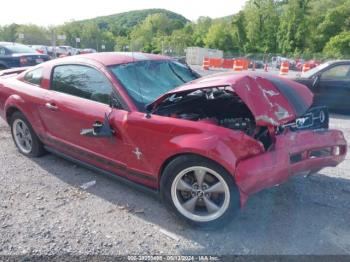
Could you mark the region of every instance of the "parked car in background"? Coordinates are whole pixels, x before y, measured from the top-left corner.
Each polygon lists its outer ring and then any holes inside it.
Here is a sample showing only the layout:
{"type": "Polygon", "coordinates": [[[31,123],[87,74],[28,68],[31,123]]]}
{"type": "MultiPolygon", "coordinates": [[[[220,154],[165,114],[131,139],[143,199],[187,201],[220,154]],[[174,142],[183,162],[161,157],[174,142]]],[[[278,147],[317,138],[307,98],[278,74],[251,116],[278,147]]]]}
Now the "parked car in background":
{"type": "Polygon", "coordinates": [[[76,49],[70,46],[58,46],[56,50],[57,56],[68,56],[75,55],[77,51],[76,50],[76,49]]]}
{"type": "Polygon", "coordinates": [[[49,151],[91,168],[123,180],[137,183],[160,195],[166,206],[184,220],[195,226],[224,226],[246,203],[249,197],[261,190],[281,183],[294,175],[307,175],[329,166],[336,166],[345,159],[347,144],[341,131],[328,128],[328,113],[324,107],[311,108],[313,94],[303,85],[277,76],[223,73],[200,78],[187,66],[168,57],[141,53],[98,53],[56,59],[35,67],[0,77],[0,116],[10,125],[14,142],[20,152],[27,156],[38,157],[49,151]]]}
{"type": "Polygon", "coordinates": [[[40,54],[33,49],[25,45],[15,43],[5,42],[0,42],[0,70],[17,67],[24,67],[36,65],[49,60],[49,56],[45,54],[40,54]]]}
{"type": "Polygon", "coordinates": [[[305,85],[314,93],[314,105],[325,105],[333,110],[350,111],[350,60],[339,60],[337,61],[332,61],[324,63],[302,74],[299,78],[294,80],[305,85]]]}
{"type": "Polygon", "coordinates": [[[81,49],[77,52],[80,54],[84,54],[94,53],[98,52],[94,49],[88,48],[84,48],[86,49],[81,49]]]}
{"type": "Polygon", "coordinates": [[[264,62],[261,60],[250,60],[248,67],[250,69],[252,69],[255,65],[255,69],[263,69],[264,67],[264,62]]]}
{"type": "Polygon", "coordinates": [[[271,60],[271,64],[272,68],[279,68],[282,61],[287,61],[288,59],[284,57],[278,56],[274,56],[276,57],[272,57],[271,60]]]}
{"type": "Polygon", "coordinates": [[[51,58],[55,58],[56,56],[55,55],[55,51],[56,47],[50,46],[47,47],[48,53],[48,54],[51,58]]]}
{"type": "Polygon", "coordinates": [[[48,55],[48,47],[44,45],[29,45],[29,47],[30,47],[37,51],[38,53],[48,55]]]}
{"type": "Polygon", "coordinates": [[[275,56],[277,57],[272,57],[271,61],[271,65],[273,68],[280,69],[281,63],[284,62],[288,62],[289,64],[289,69],[291,70],[295,70],[297,69],[296,65],[297,65],[296,61],[293,59],[285,58],[287,57],[275,56]]]}

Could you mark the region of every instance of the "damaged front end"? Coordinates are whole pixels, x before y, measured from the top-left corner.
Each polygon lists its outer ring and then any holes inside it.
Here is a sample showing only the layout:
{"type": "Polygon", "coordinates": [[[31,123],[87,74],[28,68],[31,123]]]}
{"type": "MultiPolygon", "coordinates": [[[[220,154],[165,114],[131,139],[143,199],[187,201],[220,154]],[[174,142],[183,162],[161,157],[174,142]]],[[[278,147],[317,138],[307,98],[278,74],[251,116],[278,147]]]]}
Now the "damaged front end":
{"type": "Polygon", "coordinates": [[[148,110],[155,114],[205,123],[212,124],[237,131],[241,131],[256,140],[261,142],[266,150],[272,145],[275,140],[275,135],[286,125],[292,124],[297,118],[302,116],[306,113],[312,102],[312,93],[301,85],[294,82],[288,83],[275,78],[267,79],[266,77],[246,75],[239,76],[230,74],[231,75],[216,75],[196,80],[167,93],[148,106],[148,110]],[[291,90],[287,83],[293,86],[291,90]]]}
{"type": "Polygon", "coordinates": [[[241,194],[241,205],[244,205],[249,195],[253,194],[263,189],[282,183],[292,176],[297,175],[308,175],[317,172],[325,167],[335,167],[344,160],[347,150],[347,144],[342,132],[338,130],[318,129],[306,129],[297,131],[285,131],[277,136],[272,148],[262,154],[251,157],[242,161],[237,165],[235,178],[241,194]]]}
{"type": "Polygon", "coordinates": [[[234,75],[216,75],[196,80],[167,93],[148,106],[148,110],[160,115],[211,124],[237,131],[243,132],[264,146],[265,151],[238,160],[236,165],[235,180],[241,194],[241,206],[245,204],[248,196],[261,190],[281,183],[293,175],[302,174],[310,174],[328,166],[335,166],[344,160],[347,149],[347,143],[341,131],[328,129],[329,117],[327,108],[323,107],[310,108],[314,97],[307,87],[293,81],[271,76],[247,75],[234,75]]]}

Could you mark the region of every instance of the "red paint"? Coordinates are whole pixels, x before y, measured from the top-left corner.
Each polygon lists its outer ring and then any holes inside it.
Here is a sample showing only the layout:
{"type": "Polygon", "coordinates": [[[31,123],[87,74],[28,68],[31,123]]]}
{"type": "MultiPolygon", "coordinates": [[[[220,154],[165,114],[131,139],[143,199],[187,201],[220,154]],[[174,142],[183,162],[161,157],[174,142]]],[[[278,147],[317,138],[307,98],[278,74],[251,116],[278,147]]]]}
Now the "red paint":
{"type": "MultiPolygon", "coordinates": [[[[249,195],[263,189],[285,181],[289,177],[306,170],[318,170],[327,166],[335,166],[344,159],[346,152],[346,142],[341,132],[336,130],[329,130],[322,132],[309,131],[289,132],[276,136],[274,146],[266,152],[261,143],[243,133],[218,126],[210,120],[196,122],[168,117],[153,115],[149,118],[143,113],[137,111],[136,107],[118,81],[110,74],[106,66],[114,64],[128,63],[142,59],[169,59],[162,56],[143,54],[128,55],[102,53],[63,58],[42,64],[37,67],[44,67],[41,87],[31,85],[23,81],[24,72],[17,76],[5,75],[0,78],[0,116],[5,119],[7,110],[14,107],[21,111],[28,119],[36,132],[46,144],[69,155],[147,186],[157,189],[162,169],[167,160],[180,154],[197,154],[210,159],[220,164],[230,173],[236,182],[241,194],[241,202],[243,206],[249,195]],[[114,109],[110,116],[110,124],[117,134],[111,138],[102,138],[84,137],[79,134],[81,129],[91,127],[96,120],[103,121],[105,113],[112,111],[108,105],[68,95],[50,91],[50,81],[51,71],[54,66],[66,63],[78,63],[88,65],[102,71],[111,82],[130,110],[120,110],[114,109]],[[342,146],[341,154],[313,159],[306,158],[308,152],[314,148],[342,146]],[[289,156],[295,153],[302,153],[304,160],[291,165],[289,156]],[[59,111],[51,111],[44,105],[49,102],[58,106],[59,111]],[[137,147],[142,153],[139,160],[134,153],[137,147]]],[[[256,117],[263,115],[273,120],[274,124],[261,118],[256,124],[268,126],[270,133],[275,130],[275,126],[295,119],[295,112],[283,95],[273,95],[267,101],[261,86],[268,92],[278,92],[275,87],[263,78],[255,75],[228,75],[222,74],[199,79],[169,92],[155,102],[154,107],[170,94],[216,86],[229,86],[239,95],[256,117]],[[281,120],[276,117],[278,103],[289,115],[281,120]]],[[[292,82],[288,82],[300,96],[304,103],[310,106],[312,102],[312,94],[305,86],[292,82]]]]}
{"type": "MultiPolygon", "coordinates": [[[[290,132],[282,135],[276,136],[276,142],[273,149],[260,155],[241,161],[238,165],[236,171],[236,181],[244,195],[250,195],[268,187],[285,182],[288,178],[304,171],[317,171],[328,166],[335,166],[344,160],[346,154],[347,144],[341,131],[335,130],[329,130],[325,131],[308,131],[290,132]],[[308,158],[308,154],[303,154],[303,160],[296,163],[291,163],[290,156],[294,154],[306,152],[312,150],[325,148],[334,146],[336,145],[342,147],[341,155],[338,156],[332,155],[320,158],[308,158]]],[[[240,199],[243,206],[245,199],[240,199]]]]}
{"type": "MultiPolygon", "coordinates": [[[[208,77],[204,77],[186,84],[182,86],[172,90],[160,97],[149,106],[152,107],[156,107],[165,99],[173,94],[191,91],[213,87],[231,87],[236,94],[243,100],[255,117],[257,124],[262,126],[275,125],[279,125],[287,123],[296,118],[296,113],[283,95],[276,88],[273,84],[257,74],[252,73],[238,74],[230,74],[224,73],[222,74],[212,75],[208,77]],[[281,106],[281,108],[287,111],[286,117],[280,119],[276,114],[279,110],[281,106]],[[277,103],[280,107],[277,107],[277,103]]],[[[283,81],[293,88],[300,98],[308,107],[311,106],[313,97],[312,92],[304,86],[291,80],[287,80],[283,78],[283,81]]]]}

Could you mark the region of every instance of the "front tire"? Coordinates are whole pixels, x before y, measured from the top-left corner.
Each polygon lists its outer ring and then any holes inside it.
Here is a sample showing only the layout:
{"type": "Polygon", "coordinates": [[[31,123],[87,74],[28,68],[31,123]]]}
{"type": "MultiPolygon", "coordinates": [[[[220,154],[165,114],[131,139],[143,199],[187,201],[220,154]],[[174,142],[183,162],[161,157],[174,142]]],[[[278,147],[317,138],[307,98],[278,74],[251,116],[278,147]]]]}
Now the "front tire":
{"type": "Polygon", "coordinates": [[[14,142],[20,153],[27,156],[32,157],[39,157],[46,153],[43,145],[34,131],[30,123],[21,112],[17,111],[11,116],[10,121],[11,131],[14,142]]]}
{"type": "Polygon", "coordinates": [[[193,226],[210,228],[222,226],[226,223],[230,222],[238,212],[240,205],[239,192],[231,175],[222,167],[216,163],[208,159],[193,155],[185,155],[176,158],[167,165],[162,175],[161,182],[161,196],[167,207],[183,220],[193,226]]]}

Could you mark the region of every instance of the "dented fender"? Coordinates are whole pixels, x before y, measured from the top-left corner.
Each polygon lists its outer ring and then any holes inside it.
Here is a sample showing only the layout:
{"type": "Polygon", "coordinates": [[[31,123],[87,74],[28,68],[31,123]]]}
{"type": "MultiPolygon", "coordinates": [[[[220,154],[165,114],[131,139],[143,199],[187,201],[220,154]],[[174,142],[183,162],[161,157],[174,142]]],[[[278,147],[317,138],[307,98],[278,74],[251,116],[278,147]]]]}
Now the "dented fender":
{"type": "Polygon", "coordinates": [[[168,148],[177,148],[178,150],[172,152],[173,155],[179,154],[190,153],[201,155],[216,162],[221,165],[234,177],[238,160],[254,155],[262,153],[264,149],[262,144],[252,139],[242,132],[238,132],[227,130],[232,134],[224,136],[221,136],[214,133],[186,134],[174,137],[169,141],[172,146],[168,148]]]}

